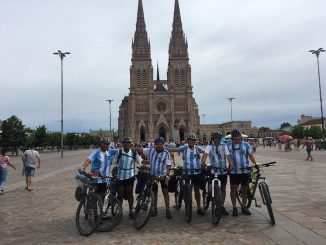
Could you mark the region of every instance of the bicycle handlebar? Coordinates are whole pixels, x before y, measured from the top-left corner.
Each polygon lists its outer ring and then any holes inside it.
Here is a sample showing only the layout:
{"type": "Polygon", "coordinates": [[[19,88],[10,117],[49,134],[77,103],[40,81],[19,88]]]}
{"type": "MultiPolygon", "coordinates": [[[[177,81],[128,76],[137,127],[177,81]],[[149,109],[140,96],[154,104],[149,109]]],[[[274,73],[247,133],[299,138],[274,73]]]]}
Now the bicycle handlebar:
{"type": "Polygon", "coordinates": [[[239,169],[242,170],[251,170],[253,168],[260,169],[258,168],[265,167],[274,166],[275,163],[276,165],[276,161],[274,161],[272,162],[265,163],[258,165],[252,165],[247,167],[241,168],[239,169]]]}

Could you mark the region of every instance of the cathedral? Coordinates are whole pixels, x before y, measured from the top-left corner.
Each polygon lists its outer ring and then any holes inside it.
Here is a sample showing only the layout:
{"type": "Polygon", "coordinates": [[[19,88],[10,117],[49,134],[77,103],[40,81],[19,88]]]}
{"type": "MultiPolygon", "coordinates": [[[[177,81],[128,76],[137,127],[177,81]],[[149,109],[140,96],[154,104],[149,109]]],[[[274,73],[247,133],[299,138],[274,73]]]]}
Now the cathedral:
{"type": "Polygon", "coordinates": [[[160,135],[166,139],[178,142],[185,140],[189,133],[193,133],[199,135],[200,118],[199,117],[198,106],[193,96],[191,77],[191,67],[189,63],[188,48],[187,40],[183,31],[179,5],[179,1],[175,0],[173,21],[168,53],[169,57],[167,75],[167,80],[161,80],[157,66],[157,79],[154,80],[153,68],[151,56],[151,47],[146,29],[142,0],[138,0],[138,6],[136,28],[132,42],[132,53],[130,71],[130,91],[128,96],[124,97],[119,108],[118,130],[120,139],[123,137],[130,137],[136,142],[143,142],[148,141],[160,135]]]}

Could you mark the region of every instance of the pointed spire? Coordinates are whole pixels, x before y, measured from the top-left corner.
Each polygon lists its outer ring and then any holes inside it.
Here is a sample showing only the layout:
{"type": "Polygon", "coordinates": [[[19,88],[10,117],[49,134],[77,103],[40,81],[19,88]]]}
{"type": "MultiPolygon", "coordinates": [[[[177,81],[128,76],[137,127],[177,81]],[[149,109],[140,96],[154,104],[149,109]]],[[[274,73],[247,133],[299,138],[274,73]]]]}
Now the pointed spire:
{"type": "Polygon", "coordinates": [[[179,2],[178,0],[175,0],[174,11],[174,16],[173,20],[171,37],[170,41],[169,50],[169,57],[171,58],[173,57],[184,58],[188,59],[188,46],[187,44],[185,35],[182,28],[182,24],[180,11],[179,2]]]}
{"type": "Polygon", "coordinates": [[[160,81],[159,70],[159,66],[157,61],[157,81],[160,81]]]}
{"type": "Polygon", "coordinates": [[[137,15],[136,30],[134,36],[132,47],[133,58],[150,58],[150,45],[147,34],[145,21],[143,7],[142,0],[138,0],[138,8],[137,15]]]}

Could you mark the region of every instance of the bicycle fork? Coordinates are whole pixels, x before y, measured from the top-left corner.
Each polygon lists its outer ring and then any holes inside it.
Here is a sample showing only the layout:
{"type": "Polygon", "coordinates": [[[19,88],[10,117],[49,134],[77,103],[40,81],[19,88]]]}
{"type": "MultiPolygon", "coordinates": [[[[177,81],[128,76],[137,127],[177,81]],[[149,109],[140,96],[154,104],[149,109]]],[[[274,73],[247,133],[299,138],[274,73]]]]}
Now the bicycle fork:
{"type": "MultiPolygon", "coordinates": [[[[215,185],[216,183],[219,187],[220,189],[221,187],[221,182],[218,178],[214,178],[212,181],[212,186],[211,187],[212,189],[215,185]]],[[[214,193],[213,188],[211,192],[212,194],[212,198],[214,198],[215,192],[214,193]]]]}

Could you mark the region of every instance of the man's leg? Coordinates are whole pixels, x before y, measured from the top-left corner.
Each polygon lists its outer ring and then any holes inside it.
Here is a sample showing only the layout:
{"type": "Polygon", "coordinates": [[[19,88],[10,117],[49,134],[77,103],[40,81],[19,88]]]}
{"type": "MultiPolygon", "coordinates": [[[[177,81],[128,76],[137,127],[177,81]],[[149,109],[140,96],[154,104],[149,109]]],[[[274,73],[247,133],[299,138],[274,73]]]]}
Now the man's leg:
{"type": "Polygon", "coordinates": [[[151,215],[152,217],[157,216],[157,206],[158,198],[157,200],[158,192],[158,185],[156,181],[154,184],[153,182],[152,189],[154,196],[154,209],[151,215]]]}
{"type": "Polygon", "coordinates": [[[126,191],[127,189],[127,193],[129,208],[129,213],[132,214],[134,200],[133,193],[133,181],[131,185],[131,183],[127,186],[126,191]]]}
{"type": "Polygon", "coordinates": [[[164,197],[164,199],[166,210],[166,218],[171,219],[169,218],[173,218],[172,217],[169,207],[169,195],[168,188],[166,187],[162,187],[161,185],[162,189],[162,193],[164,197]]]}

